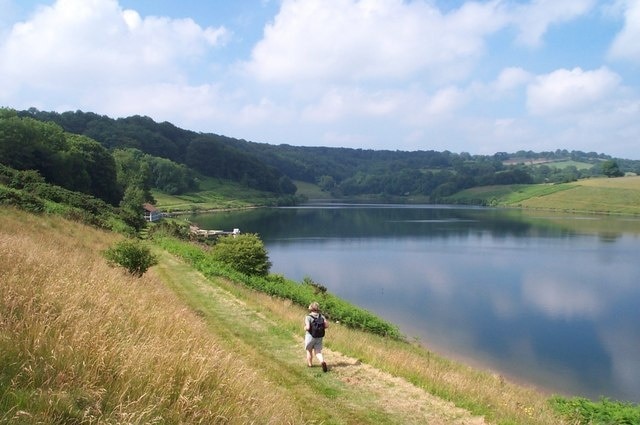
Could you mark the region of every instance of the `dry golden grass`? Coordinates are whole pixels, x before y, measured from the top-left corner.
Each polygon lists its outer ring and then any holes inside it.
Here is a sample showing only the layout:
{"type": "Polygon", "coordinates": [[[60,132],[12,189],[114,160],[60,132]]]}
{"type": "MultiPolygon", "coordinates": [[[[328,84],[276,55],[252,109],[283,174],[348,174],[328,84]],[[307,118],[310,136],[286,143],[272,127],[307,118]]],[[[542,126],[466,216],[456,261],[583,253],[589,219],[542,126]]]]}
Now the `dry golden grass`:
{"type": "Polygon", "coordinates": [[[2,207],[0,223],[0,347],[0,423],[112,423],[145,424],[151,423],[256,424],[301,423],[301,414],[285,399],[273,396],[271,385],[256,379],[255,371],[229,352],[222,350],[200,319],[181,304],[172,292],[149,274],[140,279],[128,276],[121,269],[109,268],[99,252],[115,241],[115,236],[54,218],[39,218],[2,207]]]}
{"type": "Polygon", "coordinates": [[[602,187],[624,189],[640,190],[640,176],[624,176],[626,177],[614,178],[601,178],[585,179],[577,181],[571,184],[582,186],[593,187],[602,187]]]}

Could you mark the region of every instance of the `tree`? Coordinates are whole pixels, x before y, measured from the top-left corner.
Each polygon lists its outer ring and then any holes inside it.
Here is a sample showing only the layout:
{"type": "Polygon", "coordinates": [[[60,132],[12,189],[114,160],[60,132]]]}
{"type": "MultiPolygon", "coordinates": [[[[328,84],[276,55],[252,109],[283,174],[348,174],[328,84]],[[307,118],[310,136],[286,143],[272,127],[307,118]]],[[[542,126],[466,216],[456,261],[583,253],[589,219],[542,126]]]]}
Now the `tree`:
{"type": "Polygon", "coordinates": [[[611,159],[604,162],[603,161],[602,167],[602,171],[604,175],[610,178],[615,177],[620,177],[624,175],[624,174],[619,168],[618,164],[615,160],[611,159]]]}
{"type": "Polygon", "coordinates": [[[118,185],[124,189],[126,193],[129,187],[135,187],[141,190],[142,193],[140,205],[145,202],[154,202],[151,192],[151,185],[152,177],[149,163],[146,160],[146,154],[139,150],[135,149],[116,149],[113,153],[116,165],[118,185]]]}
{"type": "Polygon", "coordinates": [[[80,174],[84,175],[88,178],[89,186],[88,190],[75,189],[69,186],[70,189],[81,191],[99,198],[112,205],[117,205],[120,201],[122,197],[122,193],[118,185],[117,180],[116,162],[111,153],[107,151],[104,147],[94,140],[84,136],[66,133],[66,137],[68,144],[68,149],[67,153],[76,159],[76,168],[79,161],[83,166],[80,174]]]}
{"type": "Polygon", "coordinates": [[[137,232],[144,228],[147,225],[143,215],[143,210],[142,208],[145,201],[144,191],[140,188],[133,185],[128,187],[127,186],[123,199],[120,204],[120,215],[124,222],[131,227],[137,232]]]}
{"type": "Polygon", "coordinates": [[[271,265],[264,244],[256,234],[240,234],[242,235],[226,236],[220,238],[212,251],[212,255],[213,259],[231,267],[238,271],[247,275],[251,275],[266,276],[269,272],[271,265]]]}
{"type": "Polygon", "coordinates": [[[328,175],[323,175],[319,178],[318,182],[318,185],[323,191],[330,192],[335,189],[336,185],[336,183],[333,177],[328,175]]]}

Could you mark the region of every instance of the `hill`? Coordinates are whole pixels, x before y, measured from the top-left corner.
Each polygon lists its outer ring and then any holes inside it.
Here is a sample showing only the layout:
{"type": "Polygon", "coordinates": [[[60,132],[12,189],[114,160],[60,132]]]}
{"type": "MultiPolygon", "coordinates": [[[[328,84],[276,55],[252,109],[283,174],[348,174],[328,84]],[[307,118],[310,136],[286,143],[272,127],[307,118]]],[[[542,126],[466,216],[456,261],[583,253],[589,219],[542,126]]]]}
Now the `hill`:
{"type": "MultiPolygon", "coordinates": [[[[20,117],[55,123],[68,133],[82,135],[98,142],[109,151],[122,150],[134,150],[156,158],[182,165],[205,176],[235,181],[251,188],[271,192],[289,198],[288,202],[296,202],[291,196],[297,191],[293,181],[318,185],[320,189],[334,197],[367,197],[396,202],[406,202],[413,197],[420,197],[423,201],[435,203],[462,190],[480,186],[543,183],[559,183],[611,173],[635,173],[640,171],[640,162],[591,152],[558,150],[551,152],[520,151],[515,153],[498,152],[493,155],[471,155],[467,153],[438,152],[432,150],[404,151],[295,146],[253,142],[210,133],[199,133],[179,128],[168,122],[158,123],[147,117],[135,116],[116,119],[81,111],[61,113],[32,110],[18,112],[20,117]]],[[[153,178],[158,183],[164,179],[153,178]]]]}
{"type": "Polygon", "coordinates": [[[509,207],[516,207],[577,213],[598,213],[632,215],[640,215],[640,176],[626,176],[628,177],[583,179],[578,181],[560,184],[491,186],[466,189],[447,199],[453,203],[474,204],[509,207]]]}
{"type": "Polygon", "coordinates": [[[470,369],[441,358],[419,346],[349,329],[333,322],[326,343],[330,372],[324,375],[319,368],[305,367],[300,330],[304,310],[281,299],[263,295],[223,278],[208,279],[172,255],[155,248],[161,262],[139,280],[108,266],[99,253],[120,237],[59,218],[33,215],[1,207],[0,254],[0,309],[2,321],[0,351],[3,368],[0,378],[0,423],[217,423],[240,424],[248,423],[467,424],[499,423],[540,424],[563,423],[551,410],[544,394],[508,382],[500,377],[470,369]]]}

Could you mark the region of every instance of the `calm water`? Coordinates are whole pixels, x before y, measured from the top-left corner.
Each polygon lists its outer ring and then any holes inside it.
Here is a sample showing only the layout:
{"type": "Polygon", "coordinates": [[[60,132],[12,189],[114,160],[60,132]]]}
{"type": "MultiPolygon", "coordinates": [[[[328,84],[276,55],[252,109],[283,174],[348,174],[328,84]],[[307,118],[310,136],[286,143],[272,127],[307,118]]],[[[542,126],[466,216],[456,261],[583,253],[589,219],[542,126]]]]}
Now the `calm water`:
{"type": "Polygon", "coordinates": [[[591,216],[569,216],[480,208],[380,205],[311,204],[302,207],[266,209],[191,217],[201,228],[230,230],[237,227],[246,233],[258,233],[266,244],[274,272],[299,281],[308,276],[334,293],[398,325],[405,335],[419,340],[432,350],[475,366],[489,369],[518,381],[555,393],[598,398],[602,396],[640,403],[640,219],[591,216]]]}

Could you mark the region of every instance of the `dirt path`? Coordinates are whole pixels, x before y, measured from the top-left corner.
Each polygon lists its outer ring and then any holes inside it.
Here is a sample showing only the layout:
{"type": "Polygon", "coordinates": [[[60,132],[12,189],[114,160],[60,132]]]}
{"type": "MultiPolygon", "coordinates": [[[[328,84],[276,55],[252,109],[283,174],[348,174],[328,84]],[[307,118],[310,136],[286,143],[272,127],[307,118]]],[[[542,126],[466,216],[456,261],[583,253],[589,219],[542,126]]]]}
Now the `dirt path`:
{"type": "Polygon", "coordinates": [[[331,371],[340,381],[374,397],[377,403],[388,413],[399,418],[403,424],[418,424],[441,425],[447,424],[466,425],[481,425],[486,423],[482,417],[473,417],[467,411],[428,393],[403,379],[392,375],[337,352],[326,349],[326,355],[332,362],[331,371]]]}
{"type": "Polygon", "coordinates": [[[323,374],[319,366],[310,369],[305,366],[301,337],[295,334],[220,286],[211,283],[202,275],[168,254],[162,253],[160,263],[155,269],[156,274],[186,301],[189,297],[185,294],[195,294],[200,300],[196,306],[192,295],[190,304],[198,314],[216,323],[215,331],[223,333],[222,337],[240,356],[247,357],[248,363],[261,365],[266,379],[277,379],[279,388],[285,387],[303,405],[307,404],[308,397],[313,396],[313,391],[324,394],[329,404],[319,423],[359,423],[453,425],[482,425],[486,423],[482,417],[474,417],[467,411],[428,393],[405,380],[394,376],[335,351],[325,348],[325,354],[330,366],[329,373],[323,374]],[[260,346],[260,353],[255,353],[254,346],[260,346]],[[264,362],[266,356],[270,361],[264,362]]]}

